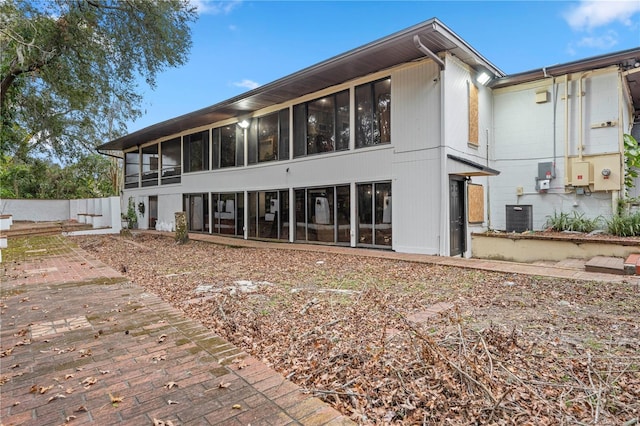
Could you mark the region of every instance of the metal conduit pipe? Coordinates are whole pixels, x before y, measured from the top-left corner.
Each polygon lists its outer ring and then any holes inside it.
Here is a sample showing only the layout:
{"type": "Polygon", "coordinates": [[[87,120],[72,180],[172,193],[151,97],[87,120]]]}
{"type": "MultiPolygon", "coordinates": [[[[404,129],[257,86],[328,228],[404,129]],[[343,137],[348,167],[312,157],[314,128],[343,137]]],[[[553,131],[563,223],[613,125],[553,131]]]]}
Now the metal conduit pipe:
{"type": "Polygon", "coordinates": [[[578,95],[579,105],[579,118],[578,123],[579,127],[578,132],[578,148],[579,160],[582,161],[583,159],[584,142],[583,119],[583,100],[584,96],[583,87],[583,82],[584,78],[591,74],[591,71],[582,73],[579,79],[579,91],[578,95]]]}
{"type": "Polygon", "coordinates": [[[568,161],[569,155],[568,153],[569,149],[569,94],[568,81],[569,75],[565,73],[565,100],[564,123],[564,137],[565,141],[564,158],[564,182],[565,186],[569,185],[569,173],[568,175],[569,165],[568,161]]]}

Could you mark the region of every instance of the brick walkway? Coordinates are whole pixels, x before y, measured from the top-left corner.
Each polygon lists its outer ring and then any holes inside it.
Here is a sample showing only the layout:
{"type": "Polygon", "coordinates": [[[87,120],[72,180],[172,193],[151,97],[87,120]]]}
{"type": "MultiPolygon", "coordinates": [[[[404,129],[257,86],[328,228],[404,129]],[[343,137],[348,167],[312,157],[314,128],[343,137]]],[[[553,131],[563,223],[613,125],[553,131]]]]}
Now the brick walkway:
{"type": "Polygon", "coordinates": [[[40,237],[28,239],[36,244],[15,249],[9,239],[9,250],[4,252],[0,309],[0,421],[2,425],[82,425],[86,424],[175,425],[337,425],[352,424],[348,419],[316,398],[305,394],[296,386],[258,360],[249,356],[159,299],[79,249],[72,247],[63,237],[40,237]]]}

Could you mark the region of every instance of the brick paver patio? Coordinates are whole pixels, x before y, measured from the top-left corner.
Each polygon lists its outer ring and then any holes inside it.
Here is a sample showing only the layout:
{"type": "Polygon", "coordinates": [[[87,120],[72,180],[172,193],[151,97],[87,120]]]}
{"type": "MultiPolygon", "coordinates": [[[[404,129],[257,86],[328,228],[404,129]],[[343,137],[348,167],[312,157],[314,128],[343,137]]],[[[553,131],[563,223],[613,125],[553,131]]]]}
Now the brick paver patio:
{"type": "Polygon", "coordinates": [[[318,399],[304,393],[296,386],[258,360],[251,357],[137,285],[59,236],[30,238],[30,244],[14,248],[28,239],[9,240],[9,249],[3,253],[0,311],[0,421],[1,425],[82,425],[86,424],[175,425],[332,425],[353,424],[348,419],[318,399]]]}

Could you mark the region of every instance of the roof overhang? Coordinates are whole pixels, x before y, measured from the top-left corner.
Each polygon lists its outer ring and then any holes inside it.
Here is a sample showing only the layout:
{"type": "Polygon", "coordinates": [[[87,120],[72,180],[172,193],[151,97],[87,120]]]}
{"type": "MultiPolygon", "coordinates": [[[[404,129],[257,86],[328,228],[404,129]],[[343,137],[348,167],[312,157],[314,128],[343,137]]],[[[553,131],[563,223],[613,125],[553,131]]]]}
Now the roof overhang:
{"type": "Polygon", "coordinates": [[[422,44],[433,53],[449,52],[473,68],[484,67],[498,77],[504,77],[504,73],[485,58],[436,18],[424,22],[329,59],[235,97],[210,106],[145,128],[113,140],[98,147],[99,150],[116,150],[121,151],[144,143],[192,129],[225,120],[248,115],[260,109],[279,104],[314,92],[405,63],[422,59],[426,56],[416,46],[413,36],[418,36],[422,44]]]}
{"type": "Polygon", "coordinates": [[[500,171],[491,168],[459,156],[447,154],[448,161],[447,168],[448,174],[468,177],[487,176],[496,176],[500,174],[500,171]]]}
{"type": "Polygon", "coordinates": [[[525,83],[568,74],[605,68],[611,66],[618,66],[624,73],[632,99],[635,113],[635,117],[640,117],[640,48],[635,48],[627,50],[593,57],[581,60],[546,67],[521,73],[511,75],[496,79],[491,82],[489,86],[494,89],[511,86],[518,84],[525,83]]]}

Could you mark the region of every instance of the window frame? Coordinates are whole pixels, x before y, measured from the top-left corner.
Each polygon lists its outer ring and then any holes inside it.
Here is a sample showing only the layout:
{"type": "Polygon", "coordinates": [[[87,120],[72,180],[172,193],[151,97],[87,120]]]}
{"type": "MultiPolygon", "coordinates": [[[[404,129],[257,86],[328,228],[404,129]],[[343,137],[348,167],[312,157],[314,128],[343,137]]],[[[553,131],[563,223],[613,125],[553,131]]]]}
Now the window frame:
{"type": "Polygon", "coordinates": [[[354,87],[355,108],[355,121],[356,125],[355,134],[355,148],[358,149],[381,145],[391,144],[391,112],[392,94],[391,75],[383,78],[359,85],[354,87]],[[383,113],[379,109],[381,95],[388,94],[388,104],[384,112],[388,112],[388,126],[384,127],[381,123],[383,113]],[[370,138],[366,135],[363,135],[364,131],[359,124],[363,122],[361,118],[363,114],[369,115],[369,123],[371,123],[370,138]],[[361,104],[366,102],[366,100],[359,102],[358,96],[361,91],[368,93],[370,101],[369,107],[365,109],[361,104]],[[376,86],[382,83],[390,85],[387,91],[376,92],[376,86]],[[388,140],[383,140],[383,133],[388,134],[388,140]],[[383,132],[382,128],[387,128],[387,132],[383,132]]]}
{"type": "MultiPolygon", "coordinates": [[[[350,101],[350,89],[346,89],[304,102],[292,106],[293,112],[293,118],[292,122],[294,127],[294,147],[293,158],[297,158],[320,154],[344,151],[349,150],[351,102],[350,101]],[[323,149],[318,149],[311,153],[310,146],[318,147],[318,143],[309,139],[313,136],[325,136],[319,131],[310,136],[310,107],[315,104],[321,104],[323,100],[327,100],[330,98],[333,111],[330,113],[325,113],[325,116],[331,116],[331,121],[330,126],[332,130],[332,135],[329,135],[327,143],[322,143],[323,149]],[[339,117],[344,114],[344,109],[346,109],[346,114],[349,118],[346,129],[341,129],[339,122],[339,117]],[[340,133],[346,130],[346,142],[340,133]],[[325,148],[330,146],[330,150],[325,148]]],[[[316,123],[319,128],[327,123],[316,123]]],[[[318,113],[322,112],[321,108],[317,108],[318,113]]]]}
{"type": "Polygon", "coordinates": [[[183,167],[182,169],[184,173],[190,173],[210,170],[209,159],[210,132],[208,128],[207,130],[191,133],[182,137],[183,153],[183,167]],[[201,161],[199,167],[193,167],[194,156],[192,154],[199,151],[199,157],[201,161]],[[197,142],[200,144],[199,149],[193,150],[197,142]]]}

